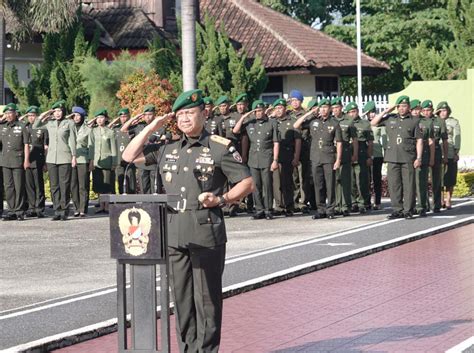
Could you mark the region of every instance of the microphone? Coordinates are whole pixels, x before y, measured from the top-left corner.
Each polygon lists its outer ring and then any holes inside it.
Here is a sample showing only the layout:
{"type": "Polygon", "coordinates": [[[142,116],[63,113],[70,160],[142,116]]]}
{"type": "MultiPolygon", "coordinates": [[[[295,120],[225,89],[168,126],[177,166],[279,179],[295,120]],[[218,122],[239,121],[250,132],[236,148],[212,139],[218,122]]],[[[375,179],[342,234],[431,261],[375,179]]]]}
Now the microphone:
{"type": "Polygon", "coordinates": [[[167,131],[165,135],[164,145],[163,145],[159,160],[157,162],[155,170],[154,187],[154,194],[158,194],[158,185],[159,171],[159,167],[164,154],[165,148],[165,147],[169,142],[172,138],[172,136],[171,132],[167,131]]]}

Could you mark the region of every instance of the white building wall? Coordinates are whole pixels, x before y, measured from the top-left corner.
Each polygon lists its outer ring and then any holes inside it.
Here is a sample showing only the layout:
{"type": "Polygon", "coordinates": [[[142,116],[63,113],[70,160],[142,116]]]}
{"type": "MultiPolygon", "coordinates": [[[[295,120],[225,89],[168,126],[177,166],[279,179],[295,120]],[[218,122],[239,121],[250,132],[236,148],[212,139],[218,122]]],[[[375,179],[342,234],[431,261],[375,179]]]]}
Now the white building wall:
{"type": "MultiPolygon", "coordinates": [[[[29,71],[31,70],[31,66],[40,64],[43,60],[42,55],[42,48],[41,44],[36,44],[31,43],[27,44],[22,44],[19,51],[9,48],[6,49],[5,66],[5,71],[10,71],[14,65],[17,69],[20,83],[27,84],[31,81],[31,75],[29,75],[29,71]]],[[[5,82],[5,87],[8,88],[8,84],[9,83],[5,82]]]]}

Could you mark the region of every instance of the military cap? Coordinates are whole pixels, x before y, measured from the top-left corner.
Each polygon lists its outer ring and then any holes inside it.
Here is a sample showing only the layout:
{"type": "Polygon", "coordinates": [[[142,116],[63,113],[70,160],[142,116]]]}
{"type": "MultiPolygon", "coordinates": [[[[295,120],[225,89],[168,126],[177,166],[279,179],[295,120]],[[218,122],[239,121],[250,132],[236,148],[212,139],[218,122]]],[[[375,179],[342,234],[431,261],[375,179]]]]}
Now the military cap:
{"type": "Polygon", "coordinates": [[[417,99],[414,99],[410,101],[410,108],[413,109],[414,109],[421,106],[421,101],[417,99]]]}
{"type": "Polygon", "coordinates": [[[325,98],[324,98],[320,100],[318,104],[319,108],[320,107],[324,105],[331,105],[331,103],[329,99],[325,98]]]}
{"type": "Polygon", "coordinates": [[[353,102],[350,102],[346,105],[345,110],[347,112],[348,112],[354,109],[358,109],[358,107],[357,103],[353,102]]]}
{"type": "Polygon", "coordinates": [[[130,111],[129,108],[125,108],[127,107],[123,108],[118,111],[118,115],[122,115],[122,114],[126,115],[130,115],[130,111]]]}
{"type": "Polygon", "coordinates": [[[421,108],[424,109],[429,108],[433,108],[433,102],[430,100],[426,100],[421,103],[421,108]]]}
{"type": "Polygon", "coordinates": [[[275,107],[278,105],[282,105],[286,107],[287,103],[287,101],[286,100],[282,98],[280,98],[276,99],[273,103],[272,106],[275,107]]]}
{"type": "Polygon", "coordinates": [[[369,101],[364,105],[363,110],[364,114],[365,113],[369,112],[374,111],[376,110],[376,106],[374,101],[369,101]]]}
{"type": "Polygon", "coordinates": [[[176,112],[181,109],[185,109],[194,107],[202,105],[203,103],[202,95],[202,91],[198,89],[193,89],[195,90],[190,90],[182,93],[178,96],[174,104],[173,103],[172,112],[176,112]]]}
{"type": "Polygon", "coordinates": [[[83,117],[87,115],[87,114],[84,108],[78,106],[74,106],[72,109],[72,113],[76,113],[81,115],[83,117]]]}
{"type": "Polygon", "coordinates": [[[143,111],[145,113],[150,112],[154,113],[155,111],[155,106],[152,104],[148,104],[144,106],[143,111]]]}
{"type": "Polygon", "coordinates": [[[3,112],[4,113],[8,111],[18,111],[18,108],[16,104],[14,103],[10,103],[8,104],[4,107],[3,112]]]}
{"type": "Polygon", "coordinates": [[[308,103],[307,108],[308,110],[312,109],[318,105],[317,99],[313,99],[308,103]]]}
{"type": "Polygon", "coordinates": [[[235,104],[241,102],[246,102],[248,101],[248,97],[246,93],[243,93],[241,94],[236,97],[234,102],[235,104]]]}
{"type": "Polygon", "coordinates": [[[342,98],[340,97],[336,97],[331,100],[331,106],[334,106],[338,105],[342,106],[342,98]]]}
{"type": "Polygon", "coordinates": [[[450,106],[449,106],[448,102],[444,101],[443,101],[439,103],[438,104],[436,108],[436,110],[445,109],[451,110],[450,106]]]}
{"type": "Polygon", "coordinates": [[[252,104],[252,110],[254,110],[258,108],[264,108],[266,103],[261,100],[255,100],[252,104]]]}
{"type": "Polygon", "coordinates": [[[218,99],[217,99],[215,103],[217,106],[225,103],[229,103],[229,98],[225,95],[220,96],[218,99]]]}
{"type": "Polygon", "coordinates": [[[404,95],[399,97],[398,98],[396,101],[396,105],[398,105],[404,103],[410,104],[410,98],[408,96],[404,95]]]}
{"type": "Polygon", "coordinates": [[[298,90],[291,90],[290,93],[289,97],[290,99],[294,98],[297,99],[302,102],[304,99],[303,94],[298,90]]]}
{"type": "Polygon", "coordinates": [[[51,109],[64,108],[65,108],[65,106],[66,102],[64,100],[60,100],[56,102],[52,105],[51,109]]]}
{"type": "Polygon", "coordinates": [[[40,112],[39,108],[37,106],[33,105],[31,106],[29,106],[26,111],[26,114],[31,113],[39,114],[40,112]]]}
{"type": "Polygon", "coordinates": [[[205,105],[209,105],[214,104],[214,103],[211,97],[205,97],[203,98],[203,102],[205,105]]]}
{"type": "Polygon", "coordinates": [[[108,113],[106,109],[104,108],[102,108],[98,110],[94,113],[94,117],[103,116],[108,117],[108,113]]]}

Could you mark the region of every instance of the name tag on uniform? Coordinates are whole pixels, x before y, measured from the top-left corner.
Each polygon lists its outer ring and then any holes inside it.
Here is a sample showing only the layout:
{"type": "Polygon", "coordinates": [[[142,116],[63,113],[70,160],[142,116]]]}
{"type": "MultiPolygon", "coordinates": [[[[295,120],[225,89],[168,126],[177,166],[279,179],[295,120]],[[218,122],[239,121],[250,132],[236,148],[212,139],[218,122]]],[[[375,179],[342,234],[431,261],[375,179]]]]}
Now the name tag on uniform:
{"type": "Polygon", "coordinates": [[[165,156],[166,162],[177,162],[177,161],[179,158],[179,156],[174,154],[166,154],[165,156]]]}
{"type": "Polygon", "coordinates": [[[196,163],[199,164],[207,164],[211,165],[214,164],[214,160],[212,158],[208,157],[198,157],[200,158],[196,159],[196,163]]]}
{"type": "Polygon", "coordinates": [[[318,121],[314,121],[312,125],[314,127],[318,127],[319,126],[319,122],[318,121]]]}

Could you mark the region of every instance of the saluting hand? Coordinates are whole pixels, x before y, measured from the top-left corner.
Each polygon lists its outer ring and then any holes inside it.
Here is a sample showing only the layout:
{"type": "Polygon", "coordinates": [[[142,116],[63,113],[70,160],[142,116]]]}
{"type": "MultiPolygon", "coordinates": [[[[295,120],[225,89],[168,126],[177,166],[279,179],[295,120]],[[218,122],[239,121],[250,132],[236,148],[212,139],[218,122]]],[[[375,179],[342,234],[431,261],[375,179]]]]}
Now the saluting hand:
{"type": "Polygon", "coordinates": [[[149,125],[152,132],[155,132],[164,125],[164,124],[175,116],[175,113],[173,112],[169,113],[168,113],[162,116],[155,117],[155,118],[149,125]]]}

